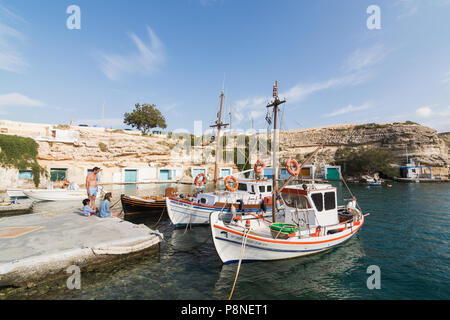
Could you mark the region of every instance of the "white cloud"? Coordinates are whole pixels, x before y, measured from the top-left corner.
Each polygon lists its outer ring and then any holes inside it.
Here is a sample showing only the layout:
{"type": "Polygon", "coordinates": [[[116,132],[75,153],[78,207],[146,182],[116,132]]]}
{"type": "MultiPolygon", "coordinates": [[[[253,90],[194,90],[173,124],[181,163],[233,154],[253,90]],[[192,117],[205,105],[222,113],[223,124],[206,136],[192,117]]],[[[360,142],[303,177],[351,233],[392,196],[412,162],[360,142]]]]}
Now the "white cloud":
{"type": "MultiPolygon", "coordinates": [[[[18,48],[21,44],[25,42],[26,37],[21,32],[14,28],[3,23],[0,23],[0,70],[18,73],[23,73],[28,66],[24,58],[18,48]]],[[[19,21],[24,23],[24,20],[7,9],[0,5],[0,18],[2,21],[11,20],[15,22],[19,21]]]]}
{"type": "Polygon", "coordinates": [[[351,53],[343,67],[346,72],[357,72],[363,69],[368,68],[377,64],[384,60],[391,50],[387,49],[382,45],[378,44],[368,48],[359,48],[351,53]]]}
{"type": "Polygon", "coordinates": [[[429,118],[433,113],[432,109],[430,107],[426,106],[424,107],[422,107],[416,110],[415,112],[418,117],[425,118],[429,118]]]}
{"type": "Polygon", "coordinates": [[[331,113],[326,115],[326,117],[332,117],[350,113],[368,109],[372,107],[369,103],[364,103],[363,105],[357,106],[349,105],[340,109],[336,110],[335,111],[331,113]]]}
{"type": "Polygon", "coordinates": [[[450,83],[450,72],[447,72],[445,75],[444,79],[441,80],[441,82],[445,84],[446,83],[450,83]]]}
{"type": "Polygon", "coordinates": [[[46,105],[42,102],[38,100],[32,99],[24,95],[17,93],[8,93],[10,94],[6,94],[0,95],[0,107],[41,107],[46,105]]]}
{"type": "Polygon", "coordinates": [[[150,42],[148,45],[132,32],[129,36],[130,36],[136,46],[137,52],[126,55],[114,54],[102,54],[101,71],[111,80],[117,80],[124,74],[135,74],[150,75],[157,71],[160,66],[165,60],[165,54],[163,45],[151,28],[147,26],[147,30],[150,42]]]}

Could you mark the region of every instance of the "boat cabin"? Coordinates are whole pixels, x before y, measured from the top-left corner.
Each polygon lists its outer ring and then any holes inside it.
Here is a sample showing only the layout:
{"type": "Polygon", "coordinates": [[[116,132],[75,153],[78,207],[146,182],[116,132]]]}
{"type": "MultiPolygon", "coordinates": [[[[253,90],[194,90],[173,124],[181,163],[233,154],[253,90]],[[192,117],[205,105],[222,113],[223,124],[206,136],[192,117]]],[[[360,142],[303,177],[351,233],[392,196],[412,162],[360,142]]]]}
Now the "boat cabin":
{"type": "Polygon", "coordinates": [[[250,179],[238,179],[238,189],[234,192],[200,193],[194,198],[194,202],[196,203],[213,206],[216,202],[235,202],[238,200],[243,200],[246,202],[255,203],[260,203],[265,197],[272,196],[272,180],[262,179],[264,180],[250,179]]]}
{"type": "Polygon", "coordinates": [[[303,184],[305,185],[287,186],[282,191],[282,196],[285,203],[288,207],[299,209],[297,210],[303,213],[303,218],[306,223],[310,225],[320,225],[322,226],[338,224],[339,222],[338,210],[336,192],[336,188],[328,184],[303,184]]]}

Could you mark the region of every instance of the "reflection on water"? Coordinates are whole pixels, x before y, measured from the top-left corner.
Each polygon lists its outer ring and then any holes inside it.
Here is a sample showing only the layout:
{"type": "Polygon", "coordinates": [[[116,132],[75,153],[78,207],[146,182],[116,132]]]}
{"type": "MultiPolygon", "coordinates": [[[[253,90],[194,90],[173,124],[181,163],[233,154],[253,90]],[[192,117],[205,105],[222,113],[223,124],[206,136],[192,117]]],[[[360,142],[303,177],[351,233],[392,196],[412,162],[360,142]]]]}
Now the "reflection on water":
{"type": "MultiPolygon", "coordinates": [[[[450,299],[450,254],[448,245],[450,236],[450,184],[398,184],[390,188],[382,187],[352,186],[352,190],[359,200],[362,208],[370,213],[361,232],[343,245],[319,254],[290,260],[246,263],[241,268],[233,299],[450,299]],[[381,271],[381,290],[369,290],[366,285],[368,276],[367,269],[370,265],[378,265],[381,271]]],[[[169,221],[163,221],[157,228],[164,233],[165,240],[161,245],[160,252],[107,267],[95,272],[82,273],[82,290],[67,290],[65,283],[66,279],[36,288],[8,290],[7,295],[0,298],[33,299],[227,299],[234,280],[237,265],[222,265],[212,242],[209,226],[173,229],[169,221]]],[[[118,198],[121,193],[142,195],[163,194],[167,185],[129,185],[106,188],[118,198]]],[[[78,208],[79,204],[45,202],[38,204],[35,209],[40,212],[78,208]]],[[[335,183],[338,187],[340,198],[349,198],[349,194],[339,183],[335,183]]],[[[190,186],[178,186],[181,192],[188,193],[192,191],[190,186]]],[[[153,226],[153,221],[146,224],[153,226]]]]}

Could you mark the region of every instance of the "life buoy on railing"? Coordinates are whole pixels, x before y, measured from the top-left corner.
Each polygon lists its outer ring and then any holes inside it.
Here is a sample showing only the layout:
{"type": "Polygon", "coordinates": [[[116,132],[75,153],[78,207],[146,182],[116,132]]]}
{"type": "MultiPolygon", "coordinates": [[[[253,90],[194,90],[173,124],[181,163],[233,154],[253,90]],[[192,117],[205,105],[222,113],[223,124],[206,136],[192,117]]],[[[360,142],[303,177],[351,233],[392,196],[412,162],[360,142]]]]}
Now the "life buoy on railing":
{"type": "Polygon", "coordinates": [[[265,164],[263,160],[259,159],[258,159],[254,166],[254,171],[257,173],[261,173],[265,167],[265,164]]]}
{"type": "Polygon", "coordinates": [[[64,181],[62,185],[62,188],[65,189],[70,185],[70,182],[68,181],[64,181]]]}
{"type": "Polygon", "coordinates": [[[299,174],[300,172],[300,167],[298,163],[295,159],[288,159],[286,163],[286,168],[287,170],[290,174],[295,176],[299,174]],[[292,163],[295,167],[296,168],[295,171],[292,171],[291,166],[292,163]]]}
{"type": "Polygon", "coordinates": [[[234,176],[227,176],[225,179],[224,184],[225,182],[225,187],[231,192],[237,191],[239,184],[237,180],[234,176]],[[230,180],[230,179],[234,181],[234,187],[233,187],[228,184],[230,180]]]}
{"type": "Polygon", "coordinates": [[[201,187],[205,182],[206,184],[206,175],[203,173],[201,173],[197,175],[195,179],[194,183],[197,187],[201,187]],[[202,178],[201,180],[199,179],[202,178]]]}

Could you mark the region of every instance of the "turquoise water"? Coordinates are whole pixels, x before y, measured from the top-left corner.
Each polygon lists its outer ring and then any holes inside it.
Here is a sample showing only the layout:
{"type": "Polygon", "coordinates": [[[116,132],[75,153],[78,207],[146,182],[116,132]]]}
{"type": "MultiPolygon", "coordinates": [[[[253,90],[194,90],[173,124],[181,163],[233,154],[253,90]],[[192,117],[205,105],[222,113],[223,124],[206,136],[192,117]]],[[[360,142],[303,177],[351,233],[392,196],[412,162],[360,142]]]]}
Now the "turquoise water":
{"type": "MultiPolygon", "coordinates": [[[[355,185],[351,187],[364,211],[371,213],[360,233],[345,244],[332,250],[312,256],[283,261],[246,263],[242,265],[233,299],[450,299],[450,254],[449,250],[450,226],[450,184],[404,184],[396,183],[392,188],[355,185]],[[372,265],[379,266],[381,289],[369,290],[366,283],[369,276],[366,269],[372,265]]],[[[162,244],[160,252],[94,272],[82,273],[82,290],[67,290],[64,279],[57,282],[30,289],[9,289],[0,293],[0,299],[180,299],[227,299],[233,283],[237,265],[223,265],[215,252],[208,227],[174,230],[166,220],[157,227],[164,233],[166,241],[162,244]]],[[[349,197],[341,184],[337,184],[341,198],[349,197]]],[[[144,186],[138,190],[129,186],[127,192],[145,193],[144,186]]],[[[38,209],[44,211],[49,204],[43,204],[38,209]]]]}

